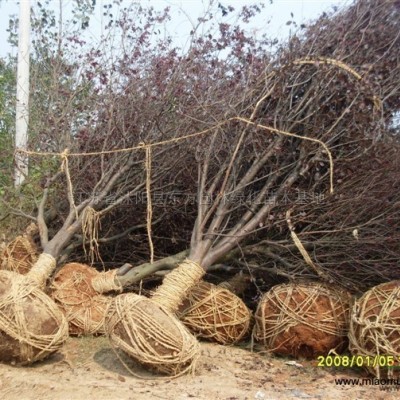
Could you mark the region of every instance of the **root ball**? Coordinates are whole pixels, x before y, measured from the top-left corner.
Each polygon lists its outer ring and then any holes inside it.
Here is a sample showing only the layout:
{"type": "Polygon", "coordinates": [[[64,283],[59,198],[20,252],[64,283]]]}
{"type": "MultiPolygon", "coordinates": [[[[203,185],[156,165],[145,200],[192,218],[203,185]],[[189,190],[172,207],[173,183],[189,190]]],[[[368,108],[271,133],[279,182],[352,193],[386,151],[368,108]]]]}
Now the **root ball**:
{"type": "MultiPolygon", "coordinates": [[[[370,360],[368,370],[379,378],[384,377],[400,377],[400,280],[380,284],[370,289],[359,299],[353,305],[351,316],[349,336],[349,347],[352,354],[362,356],[364,360],[370,360]]],[[[364,361],[364,366],[368,363],[364,361]]]]}
{"type": "Polygon", "coordinates": [[[38,250],[35,244],[28,238],[24,236],[18,236],[5,247],[2,251],[0,255],[0,268],[6,270],[13,271],[24,275],[29,272],[33,265],[37,261],[38,255],[38,250]]]}
{"type": "Polygon", "coordinates": [[[240,298],[227,289],[212,284],[207,282],[201,282],[191,289],[186,299],[179,309],[178,316],[187,327],[197,336],[223,344],[233,344],[238,342],[245,336],[249,329],[251,317],[251,312],[240,298]]]}
{"type": "Polygon", "coordinates": [[[277,285],[263,296],[258,306],[255,317],[256,321],[253,331],[253,336],[255,340],[261,343],[269,350],[280,355],[309,358],[328,354],[330,350],[334,349],[338,352],[343,351],[347,344],[347,336],[349,319],[350,296],[347,292],[333,290],[320,283],[306,282],[305,283],[277,285]]]}
{"type": "Polygon", "coordinates": [[[29,364],[42,359],[46,357],[59,349],[68,337],[68,325],[64,316],[52,299],[25,277],[12,271],[0,271],[0,361],[22,364],[29,364]]]}
{"type": "Polygon", "coordinates": [[[99,275],[98,271],[88,265],[76,263],[68,263],[55,275],[51,291],[51,296],[55,301],[66,316],[69,326],[69,331],[71,335],[81,335],[104,334],[104,320],[105,314],[110,298],[99,294],[93,289],[92,280],[99,275]]]}
{"type": "Polygon", "coordinates": [[[180,375],[192,370],[199,355],[200,349],[198,342],[174,315],[166,309],[148,298],[131,293],[116,296],[111,302],[106,315],[105,324],[106,332],[113,347],[121,349],[128,355],[141,364],[159,372],[175,376],[180,375]]]}

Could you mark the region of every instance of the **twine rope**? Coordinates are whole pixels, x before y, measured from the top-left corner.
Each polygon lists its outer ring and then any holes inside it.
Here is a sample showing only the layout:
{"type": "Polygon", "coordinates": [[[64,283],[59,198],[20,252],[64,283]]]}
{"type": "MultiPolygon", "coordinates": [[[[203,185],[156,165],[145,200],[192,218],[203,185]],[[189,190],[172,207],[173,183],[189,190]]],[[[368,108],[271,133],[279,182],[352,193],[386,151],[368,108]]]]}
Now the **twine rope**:
{"type": "MultiPolygon", "coordinates": [[[[317,66],[319,64],[324,64],[333,65],[339,68],[344,70],[355,77],[358,81],[362,81],[362,76],[356,71],[352,68],[343,62],[335,59],[323,57],[318,57],[314,58],[308,58],[296,60],[292,64],[299,65],[312,64],[317,66]]],[[[370,89],[373,94],[371,98],[374,106],[374,111],[378,112],[382,112],[383,108],[383,104],[381,99],[376,95],[374,94],[370,83],[368,85],[370,89]]]]}
{"type": "Polygon", "coordinates": [[[310,284],[304,285],[295,285],[289,284],[276,286],[264,295],[260,302],[255,316],[256,322],[253,332],[253,337],[264,344],[274,352],[274,345],[277,337],[287,331],[292,327],[301,324],[330,335],[345,337],[347,334],[349,314],[349,297],[343,293],[332,291],[325,286],[319,283],[310,284]],[[323,314],[316,315],[314,307],[321,295],[326,296],[329,300],[329,307],[323,314]],[[276,310],[275,313],[271,313],[271,309],[276,310]]]}
{"type": "Polygon", "coordinates": [[[48,277],[49,277],[56,267],[56,262],[55,258],[51,255],[46,253],[41,253],[29,272],[27,273],[26,277],[33,281],[38,287],[43,288],[46,286],[46,281],[48,277]]]}
{"type": "Polygon", "coordinates": [[[86,256],[87,255],[85,243],[88,242],[89,244],[89,255],[91,263],[93,264],[96,258],[101,259],[99,251],[98,236],[99,229],[101,228],[100,219],[100,213],[95,210],[90,206],[85,208],[84,214],[82,220],[83,246],[84,251],[86,256]]]}
{"type": "Polygon", "coordinates": [[[291,210],[286,211],[286,219],[290,232],[292,239],[302,256],[306,263],[316,272],[318,276],[325,280],[329,280],[329,278],[323,270],[313,262],[310,256],[299,238],[295,232],[294,227],[292,223],[290,218],[291,210]]]}
{"type": "Polygon", "coordinates": [[[70,153],[69,149],[65,149],[63,152],[59,153],[59,155],[61,159],[61,168],[60,166],[61,171],[65,174],[67,181],[68,194],[67,192],[69,202],[71,206],[74,210],[76,219],[78,219],[78,212],[75,203],[73,191],[73,186],[70,174],[69,167],[69,161],[68,157],[70,153]]]}
{"type": "MultiPolygon", "coordinates": [[[[387,282],[374,287],[366,292],[361,298],[354,303],[350,324],[349,334],[350,348],[353,354],[360,354],[364,356],[369,356],[373,359],[377,355],[396,355],[400,354],[400,335],[399,331],[400,321],[400,281],[387,282]]],[[[378,364],[374,367],[368,369],[380,378],[384,371],[378,364]]],[[[389,378],[394,376],[394,369],[385,367],[389,378]]]]}
{"type": "MultiPolygon", "coordinates": [[[[182,324],[166,308],[155,305],[151,300],[135,294],[129,294],[117,296],[110,305],[107,312],[105,327],[113,348],[122,350],[143,364],[175,377],[185,374],[194,370],[200,351],[198,343],[182,324]],[[156,319],[153,307],[162,313],[156,319]]],[[[127,370],[132,373],[132,369],[127,370]]]]}
{"type": "Polygon", "coordinates": [[[147,207],[147,211],[146,222],[148,239],[150,251],[150,263],[153,264],[154,262],[154,247],[152,237],[152,216],[153,212],[152,210],[151,187],[151,169],[152,165],[151,158],[152,150],[150,146],[146,146],[145,148],[146,160],[145,158],[146,181],[146,187],[147,207]]]}
{"type": "Polygon", "coordinates": [[[54,303],[39,287],[31,284],[31,280],[25,276],[9,271],[0,271],[0,279],[9,282],[9,289],[4,292],[0,299],[0,330],[19,342],[20,352],[20,357],[23,362],[31,362],[42,359],[48,354],[58,350],[68,337],[68,326],[65,319],[54,303]],[[46,311],[47,318],[56,321],[58,327],[57,331],[51,334],[44,334],[31,328],[35,328],[35,324],[31,325],[29,321],[32,316],[26,313],[26,305],[35,304],[38,308],[46,311]]]}
{"type": "Polygon", "coordinates": [[[104,328],[105,312],[111,299],[105,296],[97,295],[90,298],[90,301],[78,300],[74,301],[68,296],[58,296],[56,300],[60,303],[60,307],[65,313],[66,318],[70,326],[70,334],[82,335],[104,334],[104,328]]]}
{"type": "MultiPolygon", "coordinates": [[[[298,138],[299,139],[313,142],[322,146],[327,154],[329,159],[330,169],[330,192],[333,193],[333,169],[334,167],[333,158],[329,149],[325,143],[318,139],[308,137],[299,135],[257,123],[245,118],[236,116],[218,123],[211,127],[201,131],[179,137],[144,145],[148,148],[174,143],[204,135],[209,134],[213,132],[220,127],[234,121],[245,123],[245,124],[254,126],[256,129],[260,129],[285,136],[298,138]]],[[[100,155],[122,153],[130,152],[136,150],[143,149],[143,143],[139,144],[139,145],[127,148],[96,152],[79,153],[53,152],[39,152],[20,149],[16,149],[15,152],[22,152],[28,155],[46,156],[75,157],[95,156],[100,155]]]]}
{"type": "Polygon", "coordinates": [[[324,64],[328,64],[336,66],[346,71],[352,75],[358,80],[362,80],[362,76],[358,73],[352,68],[346,64],[338,60],[329,58],[321,57],[317,57],[315,58],[299,59],[292,62],[296,65],[313,64],[315,65],[319,63],[324,64]]]}
{"type": "Polygon", "coordinates": [[[179,312],[178,316],[185,324],[190,329],[203,338],[212,339],[222,344],[233,344],[239,341],[248,332],[251,319],[251,312],[241,299],[227,289],[205,282],[201,282],[190,291],[187,300],[190,306],[179,312]]]}
{"type": "Polygon", "coordinates": [[[37,260],[37,248],[27,237],[23,236],[17,236],[14,240],[9,243],[2,251],[0,255],[0,269],[5,269],[17,272],[22,274],[26,274],[30,270],[32,266],[37,260]]]}
{"type": "Polygon", "coordinates": [[[188,259],[185,259],[184,261],[164,278],[163,282],[152,295],[152,300],[173,312],[177,310],[183,298],[185,298],[188,292],[195,284],[199,282],[205,273],[205,271],[198,263],[188,259]]]}
{"type": "Polygon", "coordinates": [[[96,277],[92,278],[91,284],[94,290],[99,293],[106,293],[112,291],[122,292],[123,288],[121,284],[116,277],[117,273],[117,269],[113,269],[105,272],[100,272],[96,277]]]}
{"type": "Polygon", "coordinates": [[[104,333],[104,321],[106,308],[111,299],[105,296],[99,295],[92,286],[92,278],[99,274],[95,269],[79,263],[70,263],[63,267],[56,276],[53,282],[51,295],[65,315],[70,327],[70,334],[77,335],[84,335],[104,333]]]}

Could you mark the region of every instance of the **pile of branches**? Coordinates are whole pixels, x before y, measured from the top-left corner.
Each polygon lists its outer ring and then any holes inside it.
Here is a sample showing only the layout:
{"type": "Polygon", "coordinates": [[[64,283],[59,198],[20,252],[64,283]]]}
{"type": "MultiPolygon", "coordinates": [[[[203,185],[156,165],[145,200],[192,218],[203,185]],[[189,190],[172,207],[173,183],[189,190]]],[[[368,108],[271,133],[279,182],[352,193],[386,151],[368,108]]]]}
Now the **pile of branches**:
{"type": "Polygon", "coordinates": [[[382,143],[373,151],[365,153],[362,158],[344,165],[340,169],[347,170],[349,174],[346,179],[336,185],[335,194],[328,196],[310,195],[306,192],[298,192],[299,196],[290,206],[292,211],[291,218],[295,231],[317,268],[316,270],[306,262],[289,234],[285,238],[283,232],[289,233],[288,223],[284,213],[274,215],[274,231],[268,239],[260,239],[260,242],[245,249],[245,257],[231,261],[241,268],[249,268],[258,279],[257,281],[262,291],[270,287],[273,283],[303,278],[312,279],[324,279],[330,283],[338,284],[354,292],[363,291],[377,284],[395,279],[400,279],[400,270],[398,266],[400,231],[398,224],[400,213],[400,199],[399,195],[400,181],[400,146],[394,142],[390,146],[382,143]]]}
{"type": "MultiPolygon", "coordinates": [[[[35,40],[35,53],[32,100],[36,107],[32,114],[30,148],[38,151],[61,154],[67,147],[69,153],[82,155],[68,157],[70,181],[60,172],[60,157],[30,155],[34,169],[45,173],[33,174],[27,182],[37,190],[34,206],[27,210],[26,204],[18,210],[13,203],[11,195],[6,197],[12,214],[37,220],[37,214],[46,214],[39,204],[40,191],[47,191],[46,208],[52,210],[48,219],[41,217],[40,225],[48,227],[50,237],[54,236],[77,209],[79,214],[89,207],[95,209],[102,223],[97,227],[97,259],[89,261],[113,266],[127,262],[140,263],[150,257],[146,219],[147,209],[145,144],[167,141],[210,128],[219,122],[237,113],[253,88],[248,83],[261,73],[267,59],[266,52],[237,25],[222,24],[210,27],[206,34],[201,33],[202,23],[193,30],[191,47],[184,53],[173,47],[168,36],[161,39],[152,28],[156,24],[161,24],[169,18],[169,11],[157,12],[136,3],[119,11],[117,21],[111,20],[108,27],[117,37],[121,32],[121,48],[111,58],[106,38],[98,47],[86,50],[85,44],[74,31],[56,40],[53,47],[48,42],[53,36],[46,36],[46,40],[35,40]],[[117,149],[127,149],[136,147],[133,151],[112,152],[117,149]],[[95,152],[93,156],[83,155],[95,152]],[[251,54],[252,58],[243,57],[251,54]]],[[[153,205],[152,224],[154,246],[158,257],[168,256],[187,248],[196,214],[197,170],[203,151],[199,140],[186,140],[153,147],[151,153],[151,193],[153,205]]],[[[81,232],[76,232],[62,253],[60,260],[88,261],[85,251],[90,247],[81,232]]],[[[248,18],[255,11],[250,7],[240,18],[248,18]]]]}
{"type": "MultiPolygon", "coordinates": [[[[391,122],[399,107],[398,12],[397,3],[360,2],[332,16],[324,15],[279,50],[274,61],[264,62],[260,73],[260,58],[254,49],[251,68],[241,72],[246,79],[227,81],[224,90],[211,90],[216,81],[202,85],[196,93],[198,103],[181,95],[188,92],[182,88],[188,81],[174,82],[173,91],[180,87],[178,108],[192,114],[190,120],[179,118],[186,124],[184,132],[193,132],[219,122],[225,117],[243,116],[254,125],[239,120],[219,127],[209,148],[209,136],[181,144],[180,150],[189,157],[182,159],[183,173],[181,181],[174,180],[174,187],[193,194],[198,184],[195,159],[200,166],[209,153],[205,186],[215,184],[214,192],[208,191],[205,198],[196,201],[211,202],[219,189],[217,176],[231,164],[238,138],[246,132],[240,151],[234,158],[229,185],[225,188],[224,201],[231,204],[218,212],[229,213],[231,222],[256,200],[272,205],[266,215],[256,216],[257,228],[245,233],[243,253],[261,240],[279,243],[280,249],[278,256],[287,262],[278,266],[285,277],[312,276],[291,239],[285,216],[287,210],[291,209],[297,232],[307,248],[315,249],[313,260],[336,279],[341,276],[350,277],[349,285],[364,286],[397,276],[394,260],[397,253],[395,226],[371,227],[383,241],[392,240],[390,255],[383,254],[389,250],[384,246],[363,246],[361,239],[366,231],[359,232],[357,241],[343,241],[331,233],[354,231],[379,215],[376,203],[397,203],[390,197],[388,188],[398,185],[396,170],[397,160],[396,139],[391,139],[391,122]],[[333,157],[335,194],[330,195],[329,175],[331,170],[326,151],[320,144],[263,129],[260,125],[300,136],[319,140],[329,147],[333,157]],[[242,191],[238,190],[241,177],[264,156],[263,165],[242,191]],[[236,101],[223,108],[221,103],[229,87],[233,87],[236,101]],[[343,248],[355,242],[369,254],[343,248]],[[324,231],[323,237],[305,236],[308,231],[324,231]],[[366,191],[367,183],[373,188],[376,182],[380,184],[380,189],[366,191]],[[340,243],[341,249],[327,249],[328,244],[340,243]],[[346,208],[352,210],[353,218],[348,218],[346,208]],[[376,260],[388,260],[377,266],[376,260]],[[384,158],[387,148],[392,155],[384,158]],[[334,253],[341,257],[334,262],[334,253]],[[343,195],[347,201],[347,206],[343,205],[343,195]],[[368,201],[374,203],[367,209],[368,201]],[[353,268],[340,267],[350,264],[353,268]],[[382,34],[382,22],[386,28],[382,34]],[[374,269],[376,278],[371,278],[374,269]]],[[[187,247],[197,207],[188,206],[182,214],[182,203],[176,208],[166,209],[163,219],[171,222],[166,232],[163,225],[154,230],[163,237],[172,236],[172,243],[181,240],[180,245],[158,245],[162,255],[171,255],[187,247]]],[[[395,206],[384,209],[387,220],[395,220],[397,212],[395,206]]],[[[233,226],[228,222],[218,234],[224,236],[233,226]]],[[[239,242],[243,233],[235,232],[239,242]]],[[[179,59],[179,72],[184,67],[179,59]]],[[[171,175],[163,181],[171,182],[171,175]]]]}
{"type": "MultiPolygon", "coordinates": [[[[255,274],[269,283],[271,273],[285,280],[303,277],[325,279],[355,291],[364,290],[376,284],[400,277],[398,262],[400,251],[400,232],[398,224],[400,209],[399,189],[400,183],[400,153],[398,128],[392,123],[399,111],[400,75],[399,51],[400,47],[400,2],[369,1],[359,2],[333,16],[324,15],[281,50],[280,63],[287,65],[265,85],[264,92],[271,91],[263,111],[262,121],[297,134],[321,139],[331,150],[334,157],[334,195],[328,194],[322,182],[327,182],[328,165],[325,157],[315,157],[303,180],[277,204],[267,221],[267,237],[259,240],[265,245],[248,246],[248,256],[238,264],[254,267],[255,274]],[[318,271],[310,268],[291,238],[285,210],[291,210],[291,219],[295,226],[295,231],[317,267],[318,271]]],[[[298,148],[295,142],[286,140],[282,147],[286,155],[298,148]]],[[[311,149],[306,151],[310,160],[313,153],[311,149]]]]}
{"type": "MultiPolygon", "coordinates": [[[[71,77],[71,69],[81,74],[79,93],[86,93],[80,105],[76,106],[76,88],[60,88],[60,103],[46,115],[55,123],[42,130],[32,145],[41,150],[61,152],[67,147],[74,153],[104,152],[100,155],[68,157],[69,177],[56,171],[60,164],[48,162],[49,175],[41,180],[45,195],[40,203],[36,220],[40,226],[42,244],[62,229],[70,233],[53,253],[63,261],[84,259],[82,247],[96,245],[97,254],[103,261],[118,264],[128,261],[139,264],[150,258],[146,185],[149,181],[149,170],[144,161],[151,158],[152,234],[157,258],[179,254],[190,246],[192,253],[206,267],[229,262],[258,276],[267,283],[303,277],[325,279],[356,291],[382,281],[399,277],[398,257],[400,253],[398,220],[400,191],[398,128],[392,123],[400,108],[400,9],[398,1],[361,0],[336,14],[324,15],[280,47],[274,55],[265,56],[269,42],[255,42],[237,27],[220,24],[218,36],[195,36],[188,54],[181,55],[164,40],[152,49],[148,26],[168,17],[149,12],[142,27],[135,26],[129,34],[135,39],[108,71],[105,54],[89,52],[82,71],[74,65],[55,64],[71,77]],[[97,236],[88,243],[79,228],[89,207],[102,222],[97,227],[97,236]],[[312,260],[307,264],[293,240],[293,228],[312,260]],[[56,209],[54,220],[46,220],[47,199],[56,209]],[[179,140],[199,130],[208,132],[186,140],[179,140]],[[130,151],[108,152],[117,149],[135,147],[140,144],[144,147],[130,151]],[[146,145],[164,141],[169,143],[149,149],[146,145]],[[57,197],[66,187],[68,193],[60,202],[57,197]],[[96,112],[87,112],[85,105],[96,105],[96,112]],[[218,55],[221,49],[229,54],[225,61],[218,55]],[[168,192],[178,197],[168,200],[168,192]],[[165,204],[156,203],[158,195],[165,204]]],[[[173,256],[171,261],[159,262],[160,268],[173,268],[177,261],[173,256]]],[[[150,275],[158,268],[146,266],[137,267],[150,275]]],[[[128,14],[120,20],[129,25],[128,14]]],[[[53,65],[60,58],[52,56],[53,65]]]]}

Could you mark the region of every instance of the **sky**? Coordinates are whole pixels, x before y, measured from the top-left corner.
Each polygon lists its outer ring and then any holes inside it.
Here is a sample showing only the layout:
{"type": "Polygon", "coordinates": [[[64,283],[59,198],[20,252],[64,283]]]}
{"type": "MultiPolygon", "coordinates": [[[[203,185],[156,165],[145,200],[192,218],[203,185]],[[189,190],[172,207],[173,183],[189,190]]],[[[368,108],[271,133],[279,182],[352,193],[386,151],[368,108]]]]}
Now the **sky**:
{"type": "MultiPolygon", "coordinates": [[[[291,27],[285,24],[292,19],[299,25],[316,18],[324,11],[330,11],[335,5],[340,7],[350,3],[350,0],[273,0],[272,5],[269,0],[257,0],[265,3],[265,8],[262,14],[253,21],[250,27],[252,34],[256,36],[266,32],[272,37],[283,39],[289,36],[291,27]]],[[[178,45],[183,46],[188,42],[188,34],[191,29],[191,21],[196,21],[199,16],[203,15],[209,0],[140,0],[145,5],[151,5],[160,10],[170,5],[172,12],[172,20],[166,28],[178,45]]],[[[9,54],[16,55],[16,51],[7,42],[8,35],[7,30],[10,16],[19,12],[19,0],[0,0],[0,57],[5,57],[9,54]]],[[[103,5],[108,4],[111,0],[96,0],[96,12],[89,26],[89,30],[92,40],[96,40],[101,36],[102,14],[103,5]]],[[[54,9],[58,10],[61,3],[63,8],[63,13],[67,16],[73,5],[73,0],[51,0],[54,9]]],[[[238,9],[243,6],[256,2],[256,0],[218,0],[223,6],[231,5],[238,9]]],[[[32,7],[39,0],[31,0],[32,7]]],[[[83,2],[92,0],[79,0],[83,2]]],[[[127,2],[133,1],[123,0],[127,2]]]]}

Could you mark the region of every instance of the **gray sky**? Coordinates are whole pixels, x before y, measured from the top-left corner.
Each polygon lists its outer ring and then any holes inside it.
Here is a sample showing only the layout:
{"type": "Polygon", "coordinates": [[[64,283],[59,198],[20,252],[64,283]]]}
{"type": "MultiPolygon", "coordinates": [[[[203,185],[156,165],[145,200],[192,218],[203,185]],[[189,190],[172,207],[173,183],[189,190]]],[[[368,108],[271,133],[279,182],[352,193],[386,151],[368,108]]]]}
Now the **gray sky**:
{"type": "MultiPolygon", "coordinates": [[[[294,15],[294,20],[299,24],[314,19],[324,11],[331,10],[333,5],[341,6],[345,4],[349,4],[350,0],[274,0],[272,6],[268,0],[263,0],[266,6],[262,14],[250,25],[251,34],[258,35],[267,32],[270,37],[276,37],[283,39],[288,36],[290,27],[285,24],[291,17],[291,11],[294,15]]],[[[191,26],[189,19],[195,20],[204,13],[209,0],[141,0],[144,5],[152,5],[157,9],[161,9],[167,6],[171,6],[173,19],[165,28],[175,39],[178,44],[183,46],[186,42],[191,26]]],[[[9,53],[15,55],[15,50],[11,49],[7,42],[8,35],[7,31],[9,17],[13,14],[18,14],[19,8],[19,0],[0,0],[0,57],[4,57],[9,53]]],[[[108,4],[110,0],[97,0],[96,13],[90,25],[89,32],[93,41],[100,37],[102,20],[101,13],[104,4],[108,4]]],[[[219,0],[224,5],[232,5],[237,9],[244,5],[256,2],[249,0],[219,0]]],[[[72,0],[61,0],[65,19],[72,8],[72,0]]],[[[59,7],[60,0],[52,0],[52,4],[57,11],[59,7]]],[[[35,4],[37,0],[31,0],[31,5],[35,4]]]]}

